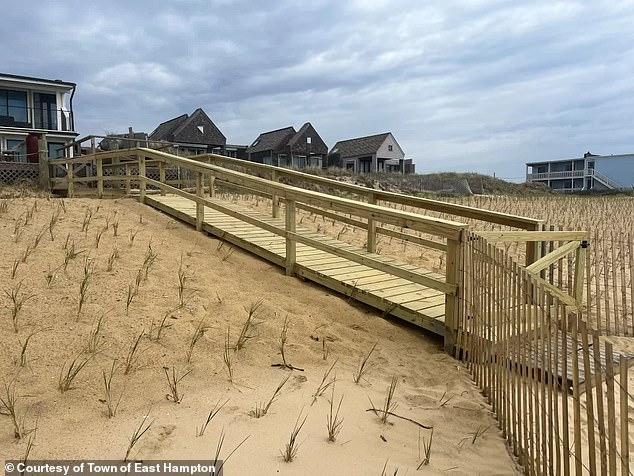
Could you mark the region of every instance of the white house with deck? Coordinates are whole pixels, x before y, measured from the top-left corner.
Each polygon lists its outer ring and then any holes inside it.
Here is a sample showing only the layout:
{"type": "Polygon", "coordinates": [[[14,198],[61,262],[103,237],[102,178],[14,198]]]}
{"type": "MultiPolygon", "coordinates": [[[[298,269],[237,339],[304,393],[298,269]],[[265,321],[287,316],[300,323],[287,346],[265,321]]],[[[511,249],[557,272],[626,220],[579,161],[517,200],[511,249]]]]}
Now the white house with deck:
{"type": "Polygon", "coordinates": [[[634,154],[611,155],[607,156],[588,153],[579,158],[526,163],[526,182],[533,182],[544,183],[554,190],[567,192],[589,190],[625,190],[634,188],[634,154]]]}
{"type": "Polygon", "coordinates": [[[58,80],[54,80],[0,73],[0,162],[24,162],[37,163],[39,158],[40,139],[45,139],[48,156],[56,156],[61,153],[60,148],[72,142],[79,135],[75,132],[73,112],[73,98],[77,84],[58,80]]]}

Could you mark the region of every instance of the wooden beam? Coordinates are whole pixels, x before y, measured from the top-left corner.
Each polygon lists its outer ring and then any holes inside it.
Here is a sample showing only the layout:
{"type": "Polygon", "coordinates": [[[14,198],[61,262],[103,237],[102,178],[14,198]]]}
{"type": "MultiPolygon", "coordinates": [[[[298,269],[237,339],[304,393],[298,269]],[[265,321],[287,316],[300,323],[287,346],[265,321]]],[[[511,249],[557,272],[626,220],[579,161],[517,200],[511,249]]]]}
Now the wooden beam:
{"type": "Polygon", "coordinates": [[[412,271],[380,261],[370,256],[365,256],[353,251],[350,251],[340,247],[332,245],[309,238],[297,232],[294,236],[296,241],[347,259],[404,279],[420,284],[447,294],[456,294],[456,284],[452,284],[422,275],[419,273],[412,271]]]}
{"type": "Polygon", "coordinates": [[[139,200],[141,203],[145,203],[146,187],[146,180],[147,182],[146,173],[146,166],[145,161],[146,159],[144,153],[138,154],[139,168],[138,172],[139,174],[139,192],[140,190],[139,200]]]}
{"type": "Polygon", "coordinates": [[[97,194],[99,199],[103,198],[104,185],[103,178],[103,163],[102,158],[98,157],[96,160],[97,187],[97,194]]]}
{"type": "Polygon", "coordinates": [[[526,270],[532,274],[537,274],[541,271],[578,248],[582,243],[579,241],[572,241],[566,244],[565,244],[526,267],[526,270]]]}
{"type": "MultiPolygon", "coordinates": [[[[204,214],[204,202],[196,201],[196,230],[201,232],[203,228],[204,214]]],[[[201,198],[203,198],[203,187],[202,189],[203,181],[203,175],[201,172],[197,172],[196,177],[196,195],[201,198]]]]}
{"type": "Polygon", "coordinates": [[[588,235],[587,231],[474,231],[472,232],[492,243],[499,242],[517,242],[540,241],[567,241],[574,240],[581,241],[587,239],[588,235]]]}
{"type": "MultiPolygon", "coordinates": [[[[376,232],[376,221],[370,217],[367,222],[367,251],[371,253],[376,253],[376,241],[377,237],[376,232]]],[[[376,204],[376,199],[374,193],[370,192],[368,195],[368,203],[372,204],[376,204]]]]}
{"type": "Polygon", "coordinates": [[[291,200],[287,200],[285,204],[285,220],[286,242],[286,276],[293,276],[295,271],[296,255],[296,214],[295,201],[291,200]]]}

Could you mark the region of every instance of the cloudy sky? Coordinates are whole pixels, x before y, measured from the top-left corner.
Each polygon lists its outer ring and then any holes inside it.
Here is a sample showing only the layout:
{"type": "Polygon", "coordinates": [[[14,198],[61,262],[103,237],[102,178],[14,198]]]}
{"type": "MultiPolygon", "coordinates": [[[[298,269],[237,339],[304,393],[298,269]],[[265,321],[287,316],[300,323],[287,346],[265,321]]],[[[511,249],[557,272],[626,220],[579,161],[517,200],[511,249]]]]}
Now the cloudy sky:
{"type": "Polygon", "coordinates": [[[76,127],[81,134],[127,131],[128,126],[150,133],[160,122],[202,106],[231,142],[249,144],[261,132],[310,121],[331,148],[337,140],[391,131],[420,171],[476,171],[521,180],[526,161],[572,157],[587,152],[610,154],[634,152],[634,0],[541,1],[499,0],[234,0],[135,0],[83,1],[3,0],[0,58],[1,72],[59,79],[79,83],[75,99],[76,127]]]}

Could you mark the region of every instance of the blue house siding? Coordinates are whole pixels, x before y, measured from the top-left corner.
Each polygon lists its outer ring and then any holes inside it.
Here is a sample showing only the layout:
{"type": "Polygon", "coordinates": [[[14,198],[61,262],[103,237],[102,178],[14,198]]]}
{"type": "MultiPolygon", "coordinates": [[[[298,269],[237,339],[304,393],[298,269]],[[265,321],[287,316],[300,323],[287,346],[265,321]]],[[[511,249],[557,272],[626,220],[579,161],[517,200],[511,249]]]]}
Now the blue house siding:
{"type": "Polygon", "coordinates": [[[597,171],[615,181],[623,188],[634,188],[634,154],[629,155],[626,155],[610,157],[603,157],[598,160],[595,160],[595,167],[597,171]]]}

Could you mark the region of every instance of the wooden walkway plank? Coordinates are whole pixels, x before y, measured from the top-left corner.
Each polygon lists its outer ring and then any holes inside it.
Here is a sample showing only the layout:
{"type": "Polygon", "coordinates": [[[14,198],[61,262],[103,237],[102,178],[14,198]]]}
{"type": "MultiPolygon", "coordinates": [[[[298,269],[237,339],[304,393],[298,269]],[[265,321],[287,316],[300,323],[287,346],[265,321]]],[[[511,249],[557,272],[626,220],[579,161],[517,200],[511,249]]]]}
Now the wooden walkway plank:
{"type": "MultiPolygon", "coordinates": [[[[302,243],[296,243],[296,272],[299,276],[308,279],[440,335],[444,335],[444,294],[440,292],[369,266],[302,243]]],[[[203,216],[203,230],[274,263],[284,267],[286,251],[286,239],[282,236],[205,206],[203,216]]],[[[351,253],[435,279],[444,281],[443,275],[400,262],[393,257],[371,253],[364,249],[299,226],[295,229],[297,234],[351,253]]],[[[196,207],[194,203],[182,197],[171,195],[146,195],[147,204],[190,224],[196,225],[196,207]]],[[[281,230],[285,229],[284,219],[274,218],[234,203],[215,198],[211,200],[226,208],[281,230]]]]}

